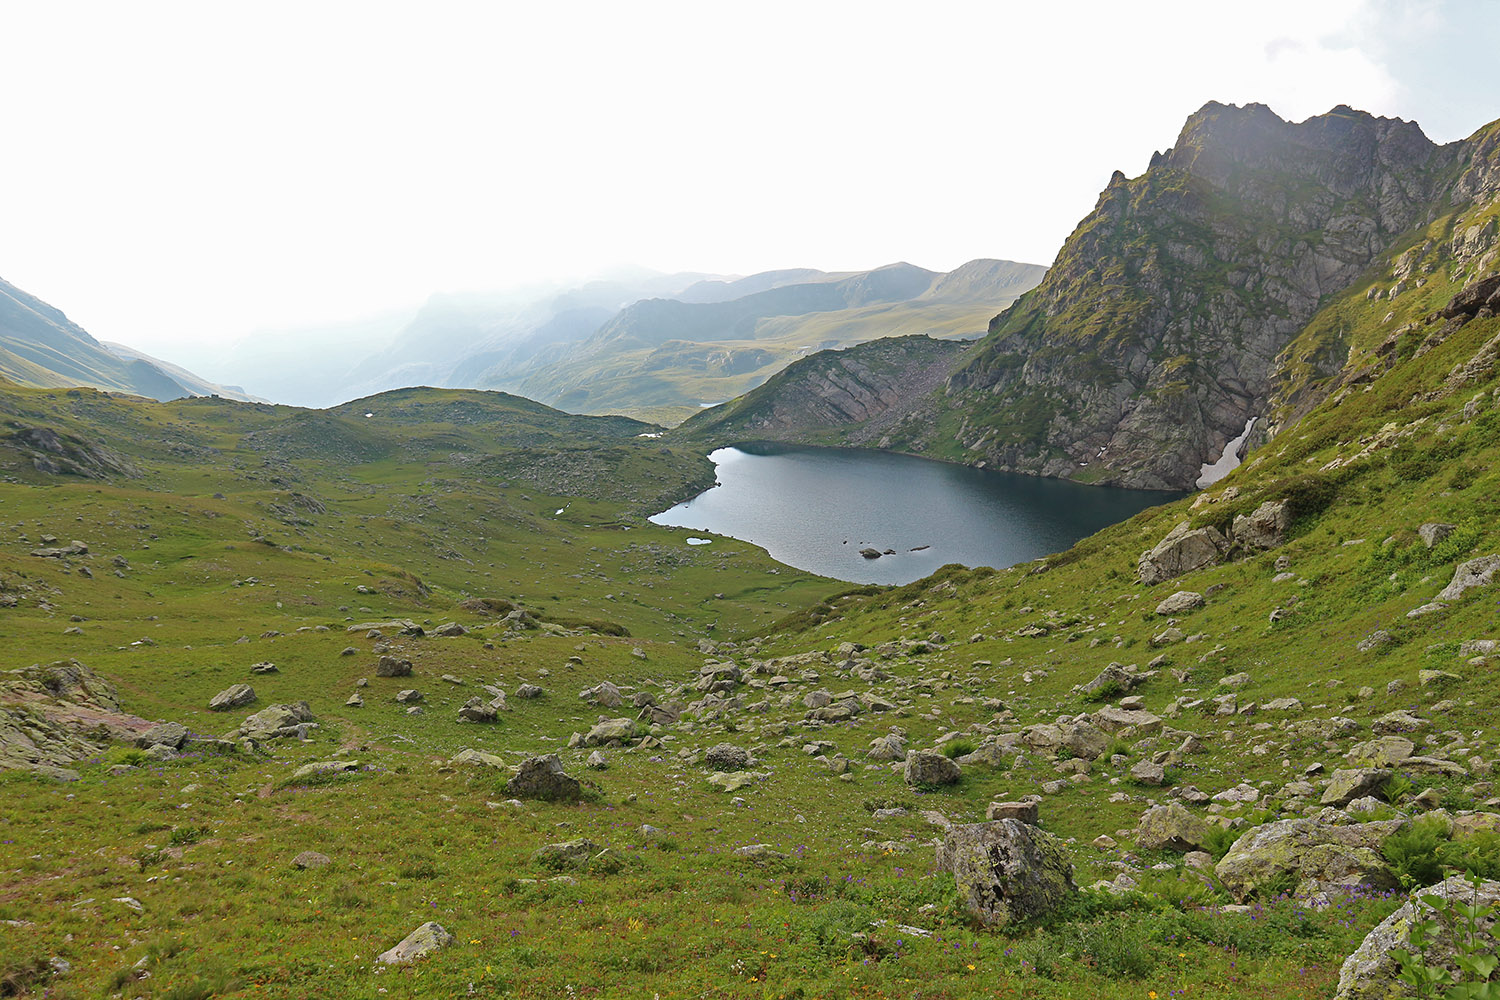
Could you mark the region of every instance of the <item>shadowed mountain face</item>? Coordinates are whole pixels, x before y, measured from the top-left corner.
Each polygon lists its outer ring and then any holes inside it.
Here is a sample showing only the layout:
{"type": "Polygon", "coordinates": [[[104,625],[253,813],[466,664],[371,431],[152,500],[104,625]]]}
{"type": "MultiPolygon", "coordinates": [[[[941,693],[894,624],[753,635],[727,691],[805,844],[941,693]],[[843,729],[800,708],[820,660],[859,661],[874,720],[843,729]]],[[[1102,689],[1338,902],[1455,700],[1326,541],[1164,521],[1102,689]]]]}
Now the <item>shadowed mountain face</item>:
{"type": "MultiPolygon", "coordinates": [[[[781,440],[865,442],[889,438],[889,446],[968,463],[1085,481],[1151,488],[1192,488],[1204,464],[1212,462],[1259,417],[1250,445],[1265,439],[1278,385],[1305,386],[1312,371],[1326,380],[1344,365],[1348,339],[1322,324],[1317,347],[1294,347],[1319,314],[1369,276],[1369,269],[1412,245],[1456,240],[1448,229],[1463,221],[1468,258],[1480,267],[1495,235],[1454,209],[1485,207],[1500,190],[1493,125],[1467,141],[1437,146],[1414,123],[1378,118],[1344,107],[1299,124],[1285,122],[1261,105],[1234,107],[1210,103],[1188,120],[1173,149],[1155,155],[1146,174],[1131,180],[1116,172],[1093,212],[1078,225],[1041,283],[996,317],[982,341],[950,362],[939,389],[903,391],[880,411],[837,428],[781,426],[781,440]],[[876,435],[856,425],[877,418],[903,432],[876,435]]],[[[758,398],[738,403],[744,412],[797,412],[796,402],[758,398]]],[[[1428,281],[1407,266],[1402,291],[1428,281]]],[[[707,414],[691,428],[702,434],[717,418],[707,414]]],[[[809,382],[795,378],[782,384],[788,393],[809,382]]]]}
{"type": "Polygon", "coordinates": [[[111,349],[95,339],[56,308],[0,279],[0,375],[18,384],[41,387],[88,386],[167,400],[188,396],[218,394],[229,398],[250,399],[236,389],[216,385],[191,373],[126,348],[111,349]]]}

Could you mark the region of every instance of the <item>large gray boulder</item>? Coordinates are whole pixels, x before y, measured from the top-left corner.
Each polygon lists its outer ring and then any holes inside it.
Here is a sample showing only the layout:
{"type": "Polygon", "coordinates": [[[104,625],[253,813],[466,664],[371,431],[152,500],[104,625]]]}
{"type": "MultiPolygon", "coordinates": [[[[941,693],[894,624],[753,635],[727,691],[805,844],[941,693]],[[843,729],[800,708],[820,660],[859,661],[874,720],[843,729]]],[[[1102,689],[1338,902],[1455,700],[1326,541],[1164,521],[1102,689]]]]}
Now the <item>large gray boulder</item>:
{"type": "MultiPolygon", "coordinates": [[[[1456,876],[1419,893],[1378,925],[1367,935],[1357,950],[1346,959],[1341,968],[1336,1000],[1387,1000],[1392,997],[1409,995],[1396,977],[1400,970],[1400,963],[1392,951],[1410,948],[1410,931],[1416,920],[1433,918],[1433,908],[1423,897],[1434,896],[1463,903],[1476,903],[1481,906],[1500,904],[1500,882],[1486,880],[1476,888],[1465,878],[1456,876]]],[[[1438,920],[1438,927],[1423,950],[1425,963],[1430,967],[1444,968],[1451,975],[1457,972],[1454,930],[1438,920]]],[[[1493,917],[1481,932],[1478,943],[1481,949],[1494,953],[1500,946],[1493,917]]]]}
{"type": "Polygon", "coordinates": [[[1231,534],[1234,542],[1246,549],[1270,549],[1284,545],[1291,518],[1287,503],[1283,501],[1266,501],[1249,515],[1237,515],[1234,519],[1231,534]]]}
{"type": "Polygon", "coordinates": [[[400,677],[411,676],[413,672],[413,667],[410,660],[388,655],[382,655],[378,660],[375,673],[377,677],[400,677]]]}
{"type": "Polygon", "coordinates": [[[1242,835],[1216,867],[1216,873],[1232,895],[1241,903],[1256,893],[1293,887],[1299,897],[1334,887],[1371,886],[1379,890],[1396,888],[1399,883],[1378,851],[1386,838],[1409,823],[1401,819],[1338,826],[1315,819],[1286,819],[1258,826],[1242,835]]]}
{"type": "Polygon", "coordinates": [[[1156,614],[1165,616],[1181,614],[1204,606],[1205,600],[1201,593],[1189,591],[1177,591],[1159,603],[1155,609],[1156,614]]]}
{"type": "Polygon", "coordinates": [[[961,778],[961,769],[957,763],[944,755],[932,751],[918,750],[908,754],[903,772],[906,783],[914,787],[949,785],[957,783],[961,778]]]}
{"type": "Polygon", "coordinates": [[[209,701],[208,708],[213,711],[226,711],[252,704],[256,699],[255,691],[248,685],[240,683],[230,686],[217,694],[209,701]]]}
{"type": "Polygon", "coordinates": [[[1320,805],[1342,807],[1357,799],[1380,794],[1389,783],[1393,772],[1384,768],[1354,768],[1336,770],[1321,798],[1320,805]]]}
{"type": "Polygon", "coordinates": [[[578,694],[581,699],[606,708],[619,708],[623,703],[623,697],[618,687],[610,681],[604,681],[591,688],[582,691],[578,694]]]}
{"type": "Polygon", "coordinates": [[[748,769],[752,761],[748,751],[732,744],[724,743],[710,748],[704,755],[704,765],[720,772],[734,772],[748,769]]]}
{"type": "Polygon", "coordinates": [[[1143,584],[1152,585],[1170,580],[1196,570],[1219,563],[1230,548],[1229,540],[1217,529],[1211,526],[1192,530],[1189,522],[1185,521],[1177,525],[1152,549],[1142,554],[1138,564],[1138,577],[1143,584]]]}
{"type": "Polygon", "coordinates": [[[1500,554],[1490,554],[1458,564],[1451,582],[1438,595],[1437,600],[1449,602],[1458,600],[1467,589],[1489,586],[1500,568],[1500,554]]]}
{"type": "Polygon", "coordinates": [[[155,746],[165,746],[175,749],[180,748],[189,735],[187,728],[179,723],[168,722],[155,725],[145,732],[136,737],[135,742],[136,746],[143,749],[155,746]]]}
{"type": "Polygon", "coordinates": [[[272,705],[248,717],[235,732],[236,736],[258,739],[293,737],[304,738],[314,718],[307,701],[272,705]]]}
{"type": "Polygon", "coordinates": [[[556,753],[526,759],[520,764],[517,774],[508,780],[505,787],[508,794],[519,799],[536,799],[550,801],[577,801],[583,796],[580,782],[566,774],[556,753]]]}
{"type": "Polygon", "coordinates": [[[498,717],[498,711],[494,706],[485,702],[482,698],[476,696],[467,700],[458,713],[458,721],[482,723],[494,722],[498,717]]]}
{"type": "Polygon", "coordinates": [[[989,926],[997,926],[1047,915],[1074,893],[1073,870],[1066,846],[1060,839],[1036,827],[1012,818],[983,823],[951,826],[935,857],[938,869],[953,873],[959,894],[969,911],[989,926]]]}
{"type": "Polygon", "coordinates": [[[376,957],[376,962],[386,964],[408,964],[450,945],[454,942],[455,938],[440,925],[435,922],[428,922],[419,926],[392,948],[376,957]]]}
{"type": "Polygon", "coordinates": [[[582,740],[582,745],[588,747],[618,745],[627,741],[640,738],[646,733],[637,720],[628,718],[615,718],[602,721],[592,727],[582,740]]]}
{"type": "Polygon", "coordinates": [[[1138,847],[1145,850],[1166,849],[1185,853],[1202,849],[1208,842],[1210,831],[1207,823],[1176,802],[1158,805],[1147,810],[1138,823],[1137,842],[1138,847]]]}

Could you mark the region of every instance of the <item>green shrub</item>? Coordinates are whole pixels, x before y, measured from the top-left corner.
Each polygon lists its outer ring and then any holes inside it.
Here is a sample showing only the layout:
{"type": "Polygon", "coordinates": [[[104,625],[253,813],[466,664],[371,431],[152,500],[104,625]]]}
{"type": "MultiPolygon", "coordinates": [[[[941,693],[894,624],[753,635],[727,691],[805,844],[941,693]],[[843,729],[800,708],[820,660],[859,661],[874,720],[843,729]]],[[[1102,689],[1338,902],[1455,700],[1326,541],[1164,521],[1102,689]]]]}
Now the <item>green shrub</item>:
{"type": "Polygon", "coordinates": [[[794,929],[796,936],[811,944],[824,954],[831,957],[847,956],[864,950],[864,941],[877,916],[869,906],[848,900],[837,899],[818,907],[800,920],[794,929]]]}
{"type": "Polygon", "coordinates": [[[972,741],[964,739],[956,739],[950,741],[942,746],[941,752],[950,759],[955,759],[974,752],[976,747],[972,741]]]}
{"type": "Polygon", "coordinates": [[[1218,860],[1223,859],[1244,831],[1227,827],[1211,826],[1202,849],[1218,860]]]}
{"type": "Polygon", "coordinates": [[[1446,841],[1446,830],[1442,821],[1420,820],[1388,837],[1382,845],[1381,852],[1396,876],[1405,886],[1424,886],[1434,884],[1442,879],[1443,871],[1442,851],[1446,841]]]}

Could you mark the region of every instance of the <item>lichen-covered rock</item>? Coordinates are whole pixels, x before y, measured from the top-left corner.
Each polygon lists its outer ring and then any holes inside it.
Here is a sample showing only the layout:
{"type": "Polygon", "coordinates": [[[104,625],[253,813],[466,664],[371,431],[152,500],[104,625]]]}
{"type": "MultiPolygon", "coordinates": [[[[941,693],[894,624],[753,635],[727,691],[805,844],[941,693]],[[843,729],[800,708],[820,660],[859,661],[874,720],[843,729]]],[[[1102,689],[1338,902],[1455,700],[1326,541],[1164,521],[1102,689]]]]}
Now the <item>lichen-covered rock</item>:
{"type": "Polygon", "coordinates": [[[580,692],[579,698],[605,708],[617,708],[622,705],[624,700],[618,687],[610,681],[603,681],[593,687],[580,692]]]}
{"type": "Polygon", "coordinates": [[[1237,515],[1234,519],[1231,533],[1234,543],[1249,549],[1268,549],[1278,547],[1285,543],[1287,531],[1290,525],[1290,512],[1286,501],[1266,501],[1249,515],[1237,515]]]}
{"type": "Polygon", "coordinates": [[[476,696],[468,699],[458,712],[458,721],[465,722],[487,723],[496,721],[498,713],[495,707],[485,702],[480,697],[476,696]]]}
{"type": "Polygon", "coordinates": [[[1141,582],[1149,586],[1179,577],[1189,572],[1219,563],[1230,547],[1228,539],[1217,529],[1211,526],[1192,530],[1188,521],[1180,523],[1154,547],[1141,555],[1138,565],[1138,575],[1141,582]]]}
{"type": "Polygon", "coordinates": [[[455,938],[439,924],[429,921],[416,928],[394,947],[376,957],[376,961],[385,964],[407,964],[415,961],[452,944],[455,938]]]}
{"type": "Polygon", "coordinates": [[[1189,591],[1178,591],[1166,598],[1158,604],[1155,610],[1157,615],[1178,615],[1204,606],[1205,600],[1201,593],[1189,591]]]}
{"type": "Polygon", "coordinates": [[[1218,864],[1215,871],[1230,893],[1240,902],[1260,892],[1295,888],[1299,896],[1330,887],[1367,885],[1379,889],[1396,888],[1399,883],[1378,851],[1386,838],[1409,823],[1401,819],[1338,826],[1313,819],[1287,819],[1258,826],[1242,835],[1218,864]]]}
{"type": "Polygon", "coordinates": [[[209,701],[208,708],[213,711],[227,711],[253,703],[256,699],[255,691],[248,685],[240,683],[230,686],[217,694],[209,701]]]}
{"type": "Polygon", "coordinates": [[[582,797],[582,788],[577,780],[566,774],[556,753],[529,758],[522,762],[516,774],[508,780],[505,787],[508,794],[519,799],[537,799],[549,801],[576,801],[582,797]]]}
{"type": "Polygon", "coordinates": [[[235,732],[234,736],[258,739],[298,736],[304,736],[314,717],[307,702],[303,701],[297,703],[272,705],[248,717],[235,732]]]}
{"type": "Polygon", "coordinates": [[[962,778],[961,769],[957,763],[944,755],[931,751],[919,750],[908,753],[903,773],[906,784],[915,787],[948,785],[957,783],[962,778]]]}
{"type": "Polygon", "coordinates": [[[733,744],[723,743],[710,748],[704,755],[704,764],[719,772],[733,772],[748,769],[751,763],[750,754],[744,749],[733,744]]]}
{"type": "Polygon", "coordinates": [[[400,677],[411,676],[413,672],[413,667],[410,660],[388,655],[382,655],[378,660],[375,673],[377,677],[400,677]]]}
{"type": "Polygon", "coordinates": [[[1145,812],[1138,823],[1137,842],[1138,847],[1145,850],[1167,849],[1186,853],[1199,850],[1208,842],[1210,830],[1207,823],[1176,802],[1152,807],[1145,812]]]}
{"type": "Polygon", "coordinates": [[[1496,573],[1500,568],[1500,554],[1491,554],[1460,563],[1456,568],[1451,582],[1438,595],[1437,600],[1447,602],[1456,601],[1469,589],[1487,586],[1493,582],[1496,573]]]}
{"type": "Polygon", "coordinates": [[[1377,768],[1389,768],[1401,765],[1415,754],[1415,744],[1410,740],[1400,736],[1388,735],[1356,744],[1346,755],[1348,762],[1356,767],[1377,768]]]}
{"type": "Polygon", "coordinates": [[[136,746],[143,749],[158,745],[167,746],[173,749],[179,749],[190,734],[186,727],[178,723],[169,722],[158,724],[136,737],[135,742],[136,746]]]}
{"type": "Polygon", "coordinates": [[[1392,779],[1392,771],[1383,768],[1336,769],[1320,800],[1321,805],[1340,807],[1365,796],[1378,795],[1392,779]]]}
{"type": "Polygon", "coordinates": [[[590,862],[600,851],[599,845],[587,839],[580,838],[574,840],[544,845],[532,854],[532,860],[543,867],[556,871],[567,869],[579,869],[586,868],[590,862]]]}
{"type": "Polygon", "coordinates": [[[1036,827],[1014,819],[1002,819],[991,822],[951,826],[935,858],[939,869],[953,873],[959,894],[969,911],[987,924],[998,927],[1011,922],[1044,916],[1057,908],[1075,891],[1073,868],[1063,841],[1036,827]]]}
{"type": "MultiPolygon", "coordinates": [[[[1417,920],[1432,918],[1434,910],[1425,897],[1434,896],[1463,903],[1476,903],[1481,906],[1500,904],[1500,882],[1484,881],[1476,889],[1465,877],[1453,877],[1427,890],[1423,890],[1374,928],[1341,967],[1336,1000],[1388,1000],[1409,995],[1397,978],[1401,966],[1393,951],[1410,947],[1410,929],[1417,920]]],[[[1459,970],[1454,960],[1456,952],[1453,930],[1438,920],[1438,927],[1423,950],[1424,961],[1429,967],[1444,968],[1451,976],[1459,970]]],[[[1500,945],[1495,916],[1481,922],[1480,949],[1494,953],[1500,945]]]]}
{"type": "Polygon", "coordinates": [[[583,738],[582,745],[588,747],[615,745],[644,736],[644,731],[637,720],[628,718],[616,718],[600,722],[591,728],[583,738]]]}

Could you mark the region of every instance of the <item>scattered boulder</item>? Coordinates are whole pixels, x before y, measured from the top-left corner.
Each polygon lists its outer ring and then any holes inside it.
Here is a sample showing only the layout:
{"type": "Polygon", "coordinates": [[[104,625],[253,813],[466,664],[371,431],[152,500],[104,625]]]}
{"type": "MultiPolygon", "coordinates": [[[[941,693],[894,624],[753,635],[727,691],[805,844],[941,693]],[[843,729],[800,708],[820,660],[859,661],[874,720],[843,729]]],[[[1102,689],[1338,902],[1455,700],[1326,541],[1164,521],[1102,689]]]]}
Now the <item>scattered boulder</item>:
{"type": "Polygon", "coordinates": [[[1207,823],[1176,802],[1152,807],[1145,812],[1138,823],[1137,846],[1145,850],[1167,849],[1184,853],[1200,850],[1208,843],[1210,831],[1207,823]]]}
{"type": "Polygon", "coordinates": [[[506,767],[503,759],[496,755],[474,749],[464,749],[450,759],[449,764],[464,764],[474,766],[481,766],[502,769],[506,767]]]}
{"type": "Polygon", "coordinates": [[[1085,698],[1103,697],[1110,692],[1127,692],[1146,679],[1142,676],[1128,669],[1123,664],[1112,662],[1078,689],[1085,698]]]}
{"type": "Polygon", "coordinates": [[[605,708],[618,708],[623,704],[624,700],[618,687],[609,681],[604,681],[593,687],[580,692],[579,698],[605,708]]]}
{"type": "Polygon", "coordinates": [[[1415,732],[1427,727],[1428,721],[1416,716],[1405,710],[1396,710],[1379,717],[1371,725],[1372,732],[1377,736],[1392,735],[1400,735],[1415,732]]]}
{"type": "Polygon", "coordinates": [[[465,635],[467,631],[463,625],[457,622],[447,622],[435,628],[431,634],[438,637],[455,637],[465,635]]]}
{"type": "Polygon", "coordinates": [[[528,758],[522,762],[516,774],[506,782],[506,792],[518,799],[538,799],[548,801],[578,801],[582,796],[582,788],[578,780],[566,775],[556,753],[528,758]]]}
{"type": "Polygon", "coordinates": [[[1234,519],[1231,533],[1234,543],[1246,549],[1269,549],[1278,547],[1285,543],[1291,517],[1287,501],[1266,501],[1249,515],[1237,515],[1234,519]]]}
{"type": "Polygon", "coordinates": [[[135,738],[135,745],[140,748],[145,749],[155,746],[165,746],[174,749],[180,748],[189,735],[187,728],[180,723],[159,723],[135,738]]]}
{"type": "Polygon", "coordinates": [[[214,696],[208,703],[208,708],[213,711],[227,711],[251,704],[257,699],[254,690],[248,685],[240,683],[232,685],[214,696]]]}
{"type": "Polygon", "coordinates": [[[908,742],[905,737],[894,733],[871,740],[871,748],[866,756],[870,761],[902,761],[906,759],[908,742]]]}
{"type": "Polygon", "coordinates": [[[410,660],[388,655],[382,655],[379,659],[375,672],[377,677],[400,677],[411,676],[413,672],[413,667],[410,660]]]}
{"type": "Polygon", "coordinates": [[[1356,768],[1335,770],[1320,800],[1320,805],[1342,807],[1357,799],[1372,795],[1379,795],[1389,783],[1393,772],[1384,768],[1356,768]]]}
{"type": "Polygon", "coordinates": [[[1008,819],[1035,826],[1039,823],[1039,806],[1035,800],[1017,802],[990,802],[986,810],[986,820],[991,822],[1008,819]]]}
{"type": "Polygon", "coordinates": [[[315,869],[325,867],[331,863],[331,859],[327,855],[314,851],[308,850],[300,853],[293,858],[291,864],[298,869],[315,869]]]}
{"type": "Polygon", "coordinates": [[[750,767],[751,759],[749,752],[732,744],[724,743],[710,748],[704,755],[704,764],[716,771],[727,772],[743,771],[750,767]]]}
{"type": "Polygon", "coordinates": [[[1456,529],[1456,525],[1444,523],[1424,523],[1418,527],[1418,535],[1427,548],[1432,548],[1443,541],[1456,529]]]}
{"type": "Polygon", "coordinates": [[[439,924],[429,921],[416,928],[394,947],[376,957],[376,962],[384,964],[409,964],[454,943],[455,938],[439,924]]]}
{"type": "Polygon", "coordinates": [[[959,893],[969,911],[986,924],[999,927],[1009,923],[1041,917],[1053,911],[1075,892],[1073,869],[1064,842],[1032,825],[1011,818],[991,822],[951,826],[937,853],[937,868],[953,873],[959,893]]]}
{"type": "Polygon", "coordinates": [[[574,839],[574,840],[544,845],[532,854],[532,860],[543,867],[556,871],[568,869],[585,869],[601,849],[597,844],[585,838],[574,839]]]}
{"type": "Polygon", "coordinates": [[[1449,602],[1458,600],[1466,590],[1490,585],[1493,581],[1497,570],[1500,570],[1500,554],[1491,554],[1460,563],[1456,568],[1451,582],[1436,596],[1439,601],[1449,602]]]}
{"type": "Polygon", "coordinates": [[[602,752],[596,750],[591,752],[586,761],[586,766],[594,770],[605,770],[609,767],[608,762],[602,752]]]}
{"type": "Polygon", "coordinates": [[[274,674],[279,673],[279,669],[274,662],[258,662],[251,666],[251,670],[252,674],[259,675],[274,674]]]}
{"type": "Polygon", "coordinates": [[[1192,530],[1189,522],[1185,521],[1178,524],[1152,549],[1142,554],[1138,564],[1138,577],[1143,584],[1154,585],[1220,562],[1230,547],[1229,540],[1217,529],[1211,526],[1192,530]]]}
{"type": "Polygon", "coordinates": [[[359,762],[347,760],[332,760],[328,761],[316,761],[298,767],[291,776],[293,781],[299,781],[311,778],[319,778],[358,771],[360,767],[359,762]]]}
{"type": "Polygon", "coordinates": [[[1376,768],[1390,768],[1399,766],[1414,756],[1415,744],[1410,740],[1400,736],[1389,735],[1362,742],[1351,748],[1346,757],[1349,763],[1357,767],[1376,768]]]}
{"type": "Polygon", "coordinates": [[[1188,591],[1177,591],[1159,603],[1155,610],[1157,615],[1178,615],[1204,606],[1205,602],[1204,596],[1200,593],[1188,591]]]}
{"type": "Polygon", "coordinates": [[[629,718],[616,718],[602,721],[592,727],[582,740],[582,746],[589,747],[616,745],[639,738],[646,734],[637,720],[629,718]]]}
{"type": "MultiPolygon", "coordinates": [[[[1475,887],[1465,877],[1455,876],[1429,889],[1420,892],[1374,928],[1341,967],[1336,1000],[1380,1000],[1407,993],[1397,978],[1402,966],[1394,951],[1411,947],[1411,929],[1418,920],[1433,918],[1434,910],[1426,897],[1434,896],[1446,900],[1483,907],[1500,904],[1500,882],[1486,880],[1475,887]]],[[[1422,950],[1425,963],[1431,968],[1439,968],[1451,973],[1457,972],[1455,929],[1442,920],[1422,950]]],[[[1478,943],[1482,950],[1495,953],[1500,943],[1493,916],[1486,927],[1482,922],[1478,943]]]]}
{"type": "Polygon", "coordinates": [[[1340,825],[1305,818],[1281,820],[1259,826],[1241,835],[1214,870],[1236,900],[1242,902],[1263,889],[1282,890],[1289,882],[1294,883],[1299,897],[1329,888],[1367,885],[1379,889],[1396,888],[1399,883],[1378,851],[1386,838],[1408,824],[1402,819],[1340,825]]]}
{"type": "Polygon", "coordinates": [[[958,782],[962,776],[960,766],[948,757],[932,751],[919,750],[909,753],[906,759],[903,775],[907,784],[914,787],[950,785],[958,782]]]}
{"type": "Polygon", "coordinates": [[[1148,760],[1139,762],[1132,766],[1129,771],[1130,780],[1140,785],[1160,786],[1167,783],[1167,778],[1163,765],[1148,760]]]}
{"type": "Polygon", "coordinates": [[[517,687],[514,693],[515,697],[525,700],[538,698],[543,696],[544,690],[539,686],[528,683],[524,683],[517,687]]]}
{"type": "Polygon", "coordinates": [[[421,702],[424,696],[420,691],[413,689],[403,689],[396,694],[395,698],[396,702],[403,704],[415,704],[421,702]]]}
{"type": "Polygon", "coordinates": [[[246,737],[256,740],[292,737],[304,739],[312,726],[314,717],[306,700],[297,703],[272,705],[248,717],[234,733],[235,737],[246,737]]]}
{"type": "Polygon", "coordinates": [[[485,702],[482,698],[476,696],[468,699],[458,712],[458,721],[463,722],[488,723],[496,721],[498,717],[498,711],[494,706],[485,702]]]}

